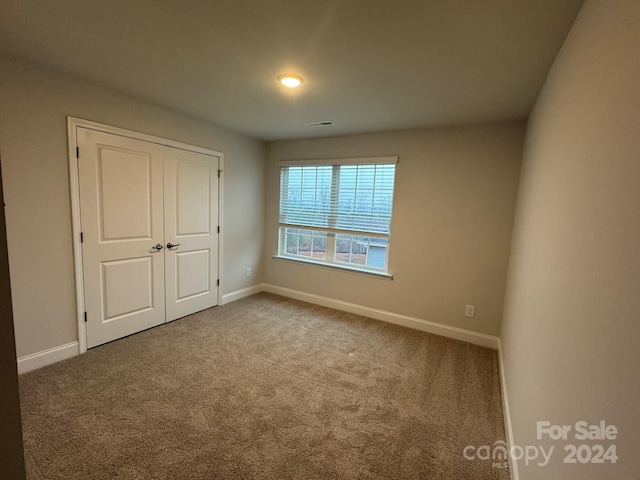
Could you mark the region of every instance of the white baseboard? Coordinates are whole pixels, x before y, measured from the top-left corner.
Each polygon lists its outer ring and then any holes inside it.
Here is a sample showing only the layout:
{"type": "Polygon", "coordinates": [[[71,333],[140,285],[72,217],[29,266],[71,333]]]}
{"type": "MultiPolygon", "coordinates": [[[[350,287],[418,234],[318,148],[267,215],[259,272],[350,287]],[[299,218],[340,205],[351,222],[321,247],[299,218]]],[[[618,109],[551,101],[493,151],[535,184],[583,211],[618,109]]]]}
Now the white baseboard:
{"type": "Polygon", "coordinates": [[[267,292],[338,310],[344,311],[395,324],[396,324],[462,341],[498,350],[500,341],[498,337],[440,324],[417,318],[372,308],[326,297],[268,284],[263,284],[263,290],[267,292]]]}
{"type": "MultiPolygon", "coordinates": [[[[498,350],[499,370],[504,421],[507,446],[509,450],[515,445],[512,427],[509,403],[507,391],[506,378],[504,368],[503,355],[501,341],[498,341],[499,346],[498,350]]],[[[517,461],[513,460],[509,454],[509,460],[510,476],[511,480],[519,480],[519,475],[517,465],[517,461]]]]}
{"type": "Polygon", "coordinates": [[[264,284],[261,283],[253,286],[234,291],[227,294],[222,294],[222,299],[220,305],[224,305],[232,302],[264,291],[264,284]]]}
{"type": "Polygon", "coordinates": [[[75,356],[79,355],[79,345],[77,341],[56,347],[32,354],[17,358],[18,373],[22,374],[75,356]]]}

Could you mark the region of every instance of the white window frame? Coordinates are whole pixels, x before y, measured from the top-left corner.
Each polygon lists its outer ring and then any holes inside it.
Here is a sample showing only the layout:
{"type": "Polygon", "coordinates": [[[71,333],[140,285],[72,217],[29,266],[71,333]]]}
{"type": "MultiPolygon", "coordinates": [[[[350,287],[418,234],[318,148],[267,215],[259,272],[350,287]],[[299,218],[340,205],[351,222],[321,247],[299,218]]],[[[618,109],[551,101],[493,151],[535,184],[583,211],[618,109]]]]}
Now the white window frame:
{"type": "MultiPolygon", "coordinates": [[[[328,229],[320,227],[283,223],[278,223],[278,253],[272,257],[277,260],[282,260],[322,267],[334,268],[358,274],[380,277],[389,280],[393,278],[389,266],[389,250],[391,233],[376,233],[359,230],[328,229]],[[335,260],[335,250],[336,238],[337,234],[382,238],[387,239],[386,249],[385,268],[380,268],[364,265],[359,265],[335,260]],[[326,259],[319,260],[312,257],[307,259],[299,255],[286,254],[286,232],[287,228],[300,230],[326,232],[326,259]]],[[[328,159],[298,160],[283,160],[279,161],[279,167],[312,166],[332,166],[332,192],[336,187],[339,168],[345,166],[384,164],[398,164],[398,156],[377,156],[375,157],[367,157],[328,159]]],[[[394,197],[395,195],[395,176],[394,178],[394,197]]],[[[279,211],[280,209],[280,194],[279,196],[279,211]]],[[[390,218],[393,219],[393,211],[390,218]]]]}

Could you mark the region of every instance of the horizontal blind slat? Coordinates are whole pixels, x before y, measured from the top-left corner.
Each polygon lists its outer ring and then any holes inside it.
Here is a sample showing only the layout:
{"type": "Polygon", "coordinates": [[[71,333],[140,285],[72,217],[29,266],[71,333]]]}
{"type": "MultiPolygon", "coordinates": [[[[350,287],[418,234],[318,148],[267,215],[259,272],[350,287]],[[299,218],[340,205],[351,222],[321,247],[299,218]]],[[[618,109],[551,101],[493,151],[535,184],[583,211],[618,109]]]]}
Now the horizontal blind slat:
{"type": "Polygon", "coordinates": [[[306,226],[291,224],[283,223],[279,223],[279,227],[290,229],[307,230],[329,233],[339,235],[352,235],[372,237],[372,238],[389,239],[390,235],[386,233],[367,232],[363,232],[358,230],[345,230],[329,228],[323,228],[315,226],[306,226]]]}

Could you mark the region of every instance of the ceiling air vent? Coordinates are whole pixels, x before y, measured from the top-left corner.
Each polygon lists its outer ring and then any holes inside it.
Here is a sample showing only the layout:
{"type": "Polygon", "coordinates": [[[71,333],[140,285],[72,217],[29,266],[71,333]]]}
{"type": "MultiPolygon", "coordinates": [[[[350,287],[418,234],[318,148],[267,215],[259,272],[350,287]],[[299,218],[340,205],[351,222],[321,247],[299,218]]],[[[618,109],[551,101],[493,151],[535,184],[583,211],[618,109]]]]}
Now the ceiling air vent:
{"type": "Polygon", "coordinates": [[[310,127],[321,127],[334,125],[336,124],[332,121],[319,121],[321,122],[316,122],[306,123],[305,126],[310,127]]]}

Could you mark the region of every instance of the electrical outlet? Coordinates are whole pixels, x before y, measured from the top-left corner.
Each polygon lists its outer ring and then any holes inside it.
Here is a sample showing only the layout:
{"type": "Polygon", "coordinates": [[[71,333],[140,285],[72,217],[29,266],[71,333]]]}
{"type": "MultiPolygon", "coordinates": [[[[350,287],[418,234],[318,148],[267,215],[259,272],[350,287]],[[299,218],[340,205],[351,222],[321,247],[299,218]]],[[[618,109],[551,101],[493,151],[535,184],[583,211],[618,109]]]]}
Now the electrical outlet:
{"type": "Polygon", "coordinates": [[[247,268],[246,269],[246,275],[247,277],[251,277],[252,273],[252,269],[249,267],[247,268]]]}
{"type": "Polygon", "coordinates": [[[475,315],[475,306],[470,305],[466,305],[465,316],[473,318],[475,315]]]}

